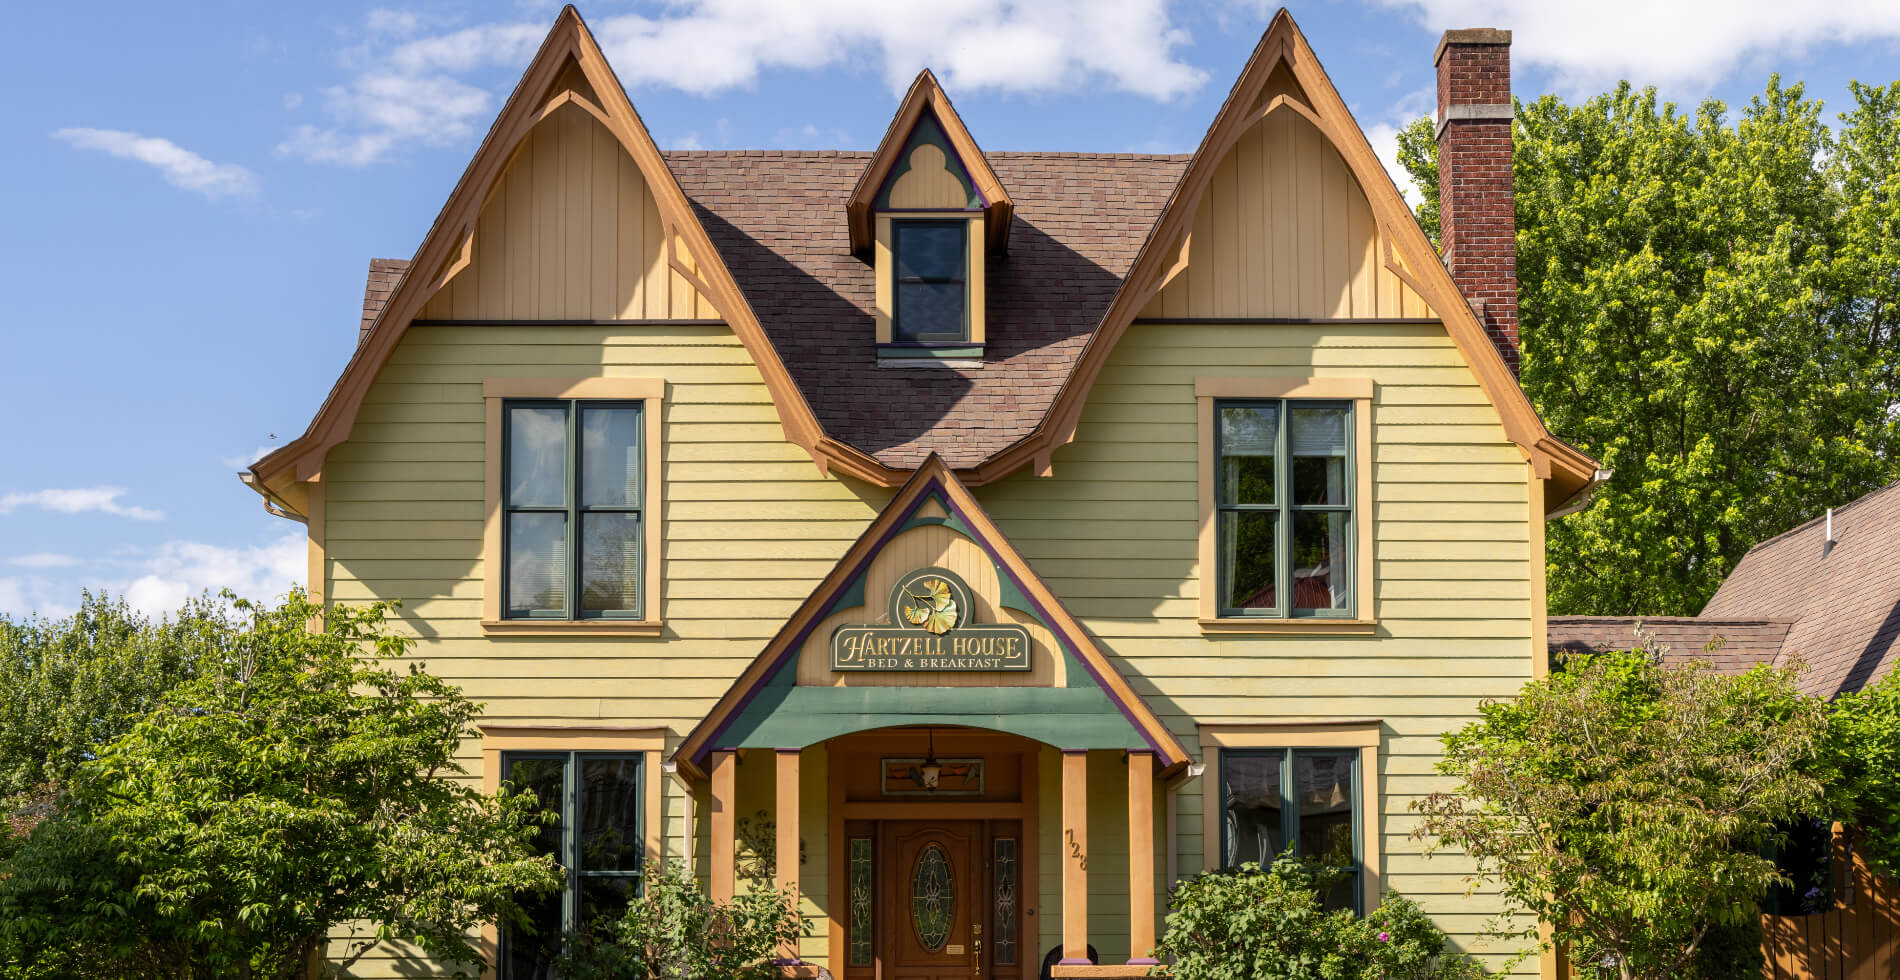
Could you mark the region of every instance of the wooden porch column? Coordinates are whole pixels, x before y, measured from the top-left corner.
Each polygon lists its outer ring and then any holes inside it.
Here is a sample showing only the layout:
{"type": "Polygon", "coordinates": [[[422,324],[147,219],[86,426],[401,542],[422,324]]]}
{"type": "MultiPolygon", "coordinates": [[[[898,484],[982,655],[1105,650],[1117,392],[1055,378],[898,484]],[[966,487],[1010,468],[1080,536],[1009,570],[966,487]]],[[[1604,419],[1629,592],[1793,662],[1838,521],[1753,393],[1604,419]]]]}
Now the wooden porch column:
{"type": "Polygon", "coordinates": [[[711,899],[721,902],[728,902],[734,897],[736,860],[735,818],[736,814],[736,753],[732,751],[717,751],[712,753],[710,803],[710,871],[711,899]]]}
{"type": "MultiPolygon", "coordinates": [[[[778,888],[789,893],[796,909],[800,892],[800,750],[796,748],[778,748],[776,753],[776,875],[778,888]]],[[[799,963],[798,940],[794,937],[780,947],[778,964],[793,965],[799,963]]]]}
{"type": "Polygon", "coordinates": [[[1088,890],[1087,871],[1088,840],[1087,815],[1087,750],[1063,749],[1062,817],[1063,833],[1059,841],[1062,857],[1063,956],[1058,965],[1084,965],[1089,964],[1087,934],[1088,890]]]}
{"type": "Polygon", "coordinates": [[[1127,759],[1130,915],[1130,965],[1152,966],[1159,962],[1151,956],[1155,943],[1155,893],[1153,824],[1154,754],[1146,750],[1130,750],[1127,759]]]}

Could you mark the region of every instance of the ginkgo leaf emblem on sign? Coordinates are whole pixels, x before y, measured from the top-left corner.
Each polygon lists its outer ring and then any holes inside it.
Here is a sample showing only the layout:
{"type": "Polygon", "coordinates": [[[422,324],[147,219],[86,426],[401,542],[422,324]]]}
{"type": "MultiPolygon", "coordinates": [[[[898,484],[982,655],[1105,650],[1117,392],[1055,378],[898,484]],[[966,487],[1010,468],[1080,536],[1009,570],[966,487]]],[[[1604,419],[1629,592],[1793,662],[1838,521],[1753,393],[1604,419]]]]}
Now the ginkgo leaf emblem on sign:
{"type": "Polygon", "coordinates": [[[889,591],[888,617],[883,624],[839,625],[832,636],[832,666],[834,670],[914,670],[919,671],[1030,670],[1032,638],[1024,625],[1009,622],[979,623],[972,621],[977,608],[970,586],[957,574],[945,568],[925,567],[900,575],[889,591]]]}
{"type": "Polygon", "coordinates": [[[948,583],[940,577],[925,578],[906,588],[902,608],[905,621],[914,626],[919,626],[931,633],[941,635],[956,627],[960,618],[960,609],[948,583]]]}

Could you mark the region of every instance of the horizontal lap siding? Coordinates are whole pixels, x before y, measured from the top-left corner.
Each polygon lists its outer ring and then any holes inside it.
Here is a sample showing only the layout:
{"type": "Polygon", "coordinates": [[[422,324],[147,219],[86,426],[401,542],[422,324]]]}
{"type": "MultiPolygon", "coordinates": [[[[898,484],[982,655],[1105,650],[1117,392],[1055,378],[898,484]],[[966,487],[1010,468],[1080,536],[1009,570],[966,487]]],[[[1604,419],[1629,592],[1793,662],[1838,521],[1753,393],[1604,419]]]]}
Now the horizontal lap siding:
{"type": "MultiPolygon", "coordinates": [[[[1510,950],[1480,937],[1500,906],[1495,893],[1465,894],[1468,864],[1455,855],[1423,857],[1408,804],[1454,783],[1436,773],[1441,734],[1471,722],[1482,699],[1511,696],[1530,676],[1531,598],[1527,466],[1442,327],[1416,324],[1195,325],[1154,323],[1131,327],[1093,388],[1074,442],[1056,452],[1048,479],[1019,474],[977,494],[1042,577],[1103,644],[1136,689],[1192,751],[1200,724],[1378,717],[1385,727],[1378,775],[1382,812],[1373,834],[1383,848],[1386,885],[1419,901],[1458,942],[1500,968],[1510,950]],[[1198,566],[1195,377],[1248,375],[1369,377],[1378,382],[1372,410],[1376,636],[1203,636],[1196,621],[1203,572],[1198,566]]],[[[1180,790],[1176,831],[1182,872],[1201,868],[1203,795],[1216,785],[1211,771],[1180,790]]],[[[1106,963],[1126,956],[1126,904],[1091,908],[1091,932],[1106,963]]],[[[1059,934],[1058,908],[1045,902],[1044,937],[1059,934]]]]}
{"type": "MultiPolygon", "coordinates": [[[[419,639],[413,656],[487,706],[483,722],[514,725],[667,726],[671,746],[698,722],[875,515],[889,494],[821,476],[808,457],[785,442],[762,378],[724,325],[659,326],[413,326],[368,394],[350,439],[329,453],[325,471],[328,596],[345,603],[401,598],[394,625],[419,639]],[[484,636],[481,628],[484,417],[482,380],[504,377],[661,377],[668,381],[663,422],[663,640],[572,636],[484,636]]],[[[822,799],[806,810],[809,871],[814,880],[805,911],[817,914],[823,898],[822,799]]],[[[421,966],[394,948],[357,963],[357,976],[410,976],[421,966]]],[[[672,780],[655,771],[648,778],[667,778],[664,836],[669,854],[680,851],[682,802],[672,780]]],[[[464,745],[461,760],[475,779],[482,771],[475,744],[464,745]]],[[[806,952],[822,952],[825,920],[819,916],[806,952]]],[[[823,774],[822,755],[804,771],[823,774]]]]}

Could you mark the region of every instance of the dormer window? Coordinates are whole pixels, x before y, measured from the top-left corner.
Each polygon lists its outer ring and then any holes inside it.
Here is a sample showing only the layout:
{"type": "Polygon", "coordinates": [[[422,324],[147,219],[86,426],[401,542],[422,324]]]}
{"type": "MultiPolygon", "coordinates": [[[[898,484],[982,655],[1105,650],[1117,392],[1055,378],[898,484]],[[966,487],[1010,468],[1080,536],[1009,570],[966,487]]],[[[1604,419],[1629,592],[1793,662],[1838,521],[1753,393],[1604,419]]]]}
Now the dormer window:
{"type": "Polygon", "coordinates": [[[887,367],[938,364],[981,366],[985,343],[985,275],[990,253],[1001,253],[1007,244],[1013,204],[931,75],[921,72],[847,204],[853,252],[872,264],[876,278],[876,358],[887,367]]]}
{"type": "Polygon", "coordinates": [[[893,219],[892,224],[892,256],[894,268],[895,304],[892,320],[892,342],[904,344],[966,344],[970,341],[969,314],[970,222],[962,219],[944,220],[893,219]]]}

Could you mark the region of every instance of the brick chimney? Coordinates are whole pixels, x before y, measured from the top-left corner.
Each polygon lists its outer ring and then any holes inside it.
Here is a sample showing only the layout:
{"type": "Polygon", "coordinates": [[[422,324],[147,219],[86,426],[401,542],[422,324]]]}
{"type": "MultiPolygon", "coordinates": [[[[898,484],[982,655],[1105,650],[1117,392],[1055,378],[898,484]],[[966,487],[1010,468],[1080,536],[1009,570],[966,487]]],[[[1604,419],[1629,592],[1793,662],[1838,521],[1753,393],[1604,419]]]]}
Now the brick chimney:
{"type": "Polygon", "coordinates": [[[1519,320],[1515,238],[1511,80],[1509,52],[1511,31],[1481,28],[1445,31],[1435,53],[1438,102],[1437,136],[1440,189],[1441,250],[1444,262],[1514,375],[1519,369],[1519,320]]]}

